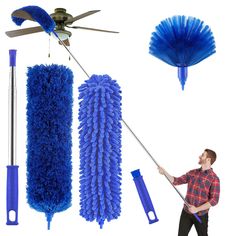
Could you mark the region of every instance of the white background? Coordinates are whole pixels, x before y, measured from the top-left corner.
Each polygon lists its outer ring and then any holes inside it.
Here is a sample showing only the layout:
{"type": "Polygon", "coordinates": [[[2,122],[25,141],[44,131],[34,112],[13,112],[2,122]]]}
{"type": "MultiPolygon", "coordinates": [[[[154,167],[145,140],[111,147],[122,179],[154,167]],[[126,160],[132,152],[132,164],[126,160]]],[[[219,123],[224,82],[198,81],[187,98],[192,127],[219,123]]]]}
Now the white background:
{"type": "MultiPolygon", "coordinates": [[[[159,163],[167,169],[172,175],[179,176],[191,169],[198,167],[198,157],[206,147],[216,151],[218,158],[213,168],[221,179],[221,195],[219,204],[210,210],[209,223],[209,236],[235,235],[235,165],[236,151],[235,146],[236,124],[235,105],[236,99],[235,56],[236,50],[235,9],[233,0],[216,1],[194,0],[159,0],[139,1],[79,0],[21,1],[13,0],[9,1],[4,0],[0,2],[1,21],[0,32],[0,56],[1,74],[0,87],[1,117],[0,128],[1,132],[0,185],[0,234],[5,236],[22,235],[78,235],[151,235],[172,236],[177,234],[179,219],[182,207],[182,201],[163,176],[159,175],[156,167],[126,128],[122,128],[122,167],[123,171],[122,192],[122,213],[119,219],[106,223],[101,231],[97,223],[86,222],[79,214],[79,178],[78,174],[79,164],[79,157],[77,127],[78,95],[77,88],[87,78],[73,60],[69,61],[67,51],[52,38],[51,43],[51,59],[47,58],[49,37],[44,32],[16,38],[7,38],[5,31],[19,28],[11,20],[11,12],[26,5],[38,5],[51,14],[56,7],[64,7],[74,16],[90,10],[100,9],[100,12],[76,22],[75,25],[113,30],[117,30],[121,34],[110,34],[80,30],[72,30],[71,50],[89,74],[108,74],[121,85],[123,94],[123,119],[128,123],[159,163]],[[26,194],[26,77],[27,67],[37,64],[51,64],[52,62],[69,66],[74,73],[73,160],[73,206],[66,211],[55,215],[52,222],[52,229],[48,232],[44,214],[31,209],[27,203],[26,194]],[[177,14],[198,17],[210,26],[214,34],[216,43],[216,54],[189,69],[189,75],[183,92],[177,77],[177,69],[166,64],[150,55],[148,50],[151,33],[160,21],[177,14]],[[19,203],[19,226],[6,226],[5,196],[6,192],[6,166],[8,162],[8,94],[9,60],[8,51],[11,47],[17,49],[18,126],[17,135],[18,145],[17,150],[19,169],[20,190],[19,203]],[[160,222],[149,225],[130,173],[130,171],[140,168],[160,222]]],[[[23,23],[22,28],[36,26],[37,23],[27,21],[23,23]]],[[[180,186],[180,191],[185,194],[187,186],[180,186]]],[[[194,227],[189,235],[196,235],[194,227]]]]}

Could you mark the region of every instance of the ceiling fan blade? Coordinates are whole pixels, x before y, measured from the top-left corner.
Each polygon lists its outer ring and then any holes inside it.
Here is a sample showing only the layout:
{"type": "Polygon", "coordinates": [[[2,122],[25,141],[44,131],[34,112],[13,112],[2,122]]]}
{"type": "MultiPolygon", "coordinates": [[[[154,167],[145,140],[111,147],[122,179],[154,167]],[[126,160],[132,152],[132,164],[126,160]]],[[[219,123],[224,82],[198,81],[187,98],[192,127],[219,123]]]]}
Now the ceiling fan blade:
{"type": "Polygon", "coordinates": [[[107,30],[92,28],[77,26],[67,26],[65,27],[77,29],[82,29],[96,31],[110,33],[118,33],[120,32],[107,30]]]}
{"type": "Polygon", "coordinates": [[[22,10],[18,10],[14,11],[11,15],[15,17],[21,18],[27,20],[35,21],[31,16],[30,14],[22,10]]]}
{"type": "MultiPolygon", "coordinates": [[[[64,44],[69,47],[70,45],[69,39],[67,39],[63,41],[64,44]]],[[[59,44],[62,45],[62,44],[59,40],[59,44]]]]}
{"type": "Polygon", "coordinates": [[[44,30],[39,26],[35,27],[33,27],[16,30],[10,31],[5,32],[8,37],[15,37],[25,35],[39,32],[43,32],[44,30]]]}
{"type": "Polygon", "coordinates": [[[89,11],[79,15],[70,19],[66,21],[65,20],[65,25],[70,24],[71,24],[76,21],[83,18],[98,12],[101,10],[91,10],[93,11],[89,11]]]}

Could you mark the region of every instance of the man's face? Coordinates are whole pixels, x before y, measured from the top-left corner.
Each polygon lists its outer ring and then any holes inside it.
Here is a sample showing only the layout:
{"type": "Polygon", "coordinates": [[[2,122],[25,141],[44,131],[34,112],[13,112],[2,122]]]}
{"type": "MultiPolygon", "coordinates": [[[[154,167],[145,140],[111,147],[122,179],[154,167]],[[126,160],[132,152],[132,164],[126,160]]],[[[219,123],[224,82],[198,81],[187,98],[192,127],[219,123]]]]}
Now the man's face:
{"type": "Polygon", "coordinates": [[[204,151],[199,157],[199,162],[197,163],[201,165],[206,164],[207,160],[208,160],[207,157],[207,152],[204,151]]]}

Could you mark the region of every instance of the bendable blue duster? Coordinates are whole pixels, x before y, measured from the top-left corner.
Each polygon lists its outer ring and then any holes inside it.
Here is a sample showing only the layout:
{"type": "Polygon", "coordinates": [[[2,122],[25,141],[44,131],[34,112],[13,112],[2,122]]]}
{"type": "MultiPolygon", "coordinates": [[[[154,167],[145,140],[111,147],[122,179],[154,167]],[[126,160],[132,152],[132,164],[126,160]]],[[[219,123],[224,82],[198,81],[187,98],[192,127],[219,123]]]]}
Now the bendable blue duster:
{"type": "MultiPolygon", "coordinates": [[[[22,11],[25,12],[30,15],[33,20],[39,23],[44,30],[45,32],[50,33],[53,31],[56,25],[54,21],[48,13],[43,9],[37,6],[26,6],[24,7],[23,7],[14,11],[13,13],[18,11],[22,11]]],[[[26,19],[19,17],[17,17],[13,15],[12,18],[13,21],[16,25],[21,26],[22,24],[26,19]]]]}
{"type": "Polygon", "coordinates": [[[38,65],[28,68],[27,93],[27,197],[29,205],[36,210],[45,213],[48,223],[48,228],[50,228],[50,222],[54,213],[63,211],[71,206],[71,180],[72,170],[71,155],[72,139],[71,135],[72,115],[72,92],[73,76],[72,71],[64,66],[56,65],[44,66],[46,65],[38,65]]]}
{"type": "Polygon", "coordinates": [[[79,118],[80,124],[79,128],[80,148],[80,215],[88,221],[92,221],[96,220],[102,229],[105,220],[109,221],[119,217],[121,210],[121,123],[121,93],[119,85],[107,75],[94,75],[79,87],[79,118]]]}
{"type": "Polygon", "coordinates": [[[200,62],[215,53],[215,43],[214,38],[209,26],[205,25],[203,21],[194,17],[178,16],[173,16],[172,18],[168,18],[164,20],[158,25],[156,26],[156,30],[152,34],[149,49],[149,53],[170,65],[178,67],[178,76],[183,90],[187,77],[187,67],[194,65],[200,62]]]}

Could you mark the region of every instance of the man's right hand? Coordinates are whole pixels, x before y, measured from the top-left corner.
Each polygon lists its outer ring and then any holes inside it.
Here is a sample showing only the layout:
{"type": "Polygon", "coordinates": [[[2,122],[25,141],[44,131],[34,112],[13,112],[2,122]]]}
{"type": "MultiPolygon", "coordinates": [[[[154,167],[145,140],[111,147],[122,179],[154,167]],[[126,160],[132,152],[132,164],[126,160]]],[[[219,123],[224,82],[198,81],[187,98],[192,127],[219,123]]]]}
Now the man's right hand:
{"type": "Polygon", "coordinates": [[[160,174],[164,175],[166,172],[167,171],[163,170],[165,169],[159,166],[158,169],[160,174]]]}
{"type": "Polygon", "coordinates": [[[159,166],[158,168],[159,172],[161,175],[165,175],[171,182],[172,184],[174,181],[174,177],[169,174],[165,169],[159,166]]]}

